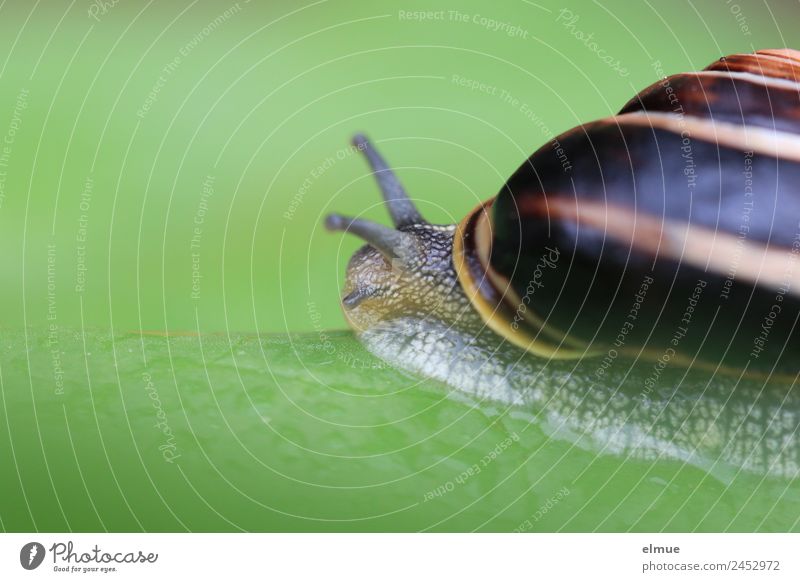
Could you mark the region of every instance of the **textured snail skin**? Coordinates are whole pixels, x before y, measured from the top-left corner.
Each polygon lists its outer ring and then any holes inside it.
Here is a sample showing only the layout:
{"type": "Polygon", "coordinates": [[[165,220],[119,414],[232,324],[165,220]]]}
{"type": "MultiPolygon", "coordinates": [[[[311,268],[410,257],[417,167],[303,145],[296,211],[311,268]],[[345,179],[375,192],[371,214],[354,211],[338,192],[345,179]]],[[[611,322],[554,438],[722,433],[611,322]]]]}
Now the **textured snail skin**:
{"type": "Polygon", "coordinates": [[[726,482],[741,470],[782,478],[794,478],[800,470],[800,445],[796,429],[800,423],[800,392],[788,385],[668,368],[655,375],[652,363],[621,360],[602,372],[599,358],[575,361],[541,359],[509,343],[487,327],[471,308],[449,259],[454,228],[424,225],[411,229],[420,244],[420,262],[403,270],[394,267],[375,249],[366,245],[354,255],[348,268],[348,292],[358,285],[378,285],[379,291],[345,313],[367,349],[399,370],[440,381],[479,404],[504,405],[525,411],[553,437],[566,439],[587,450],[643,460],[671,459],[700,467],[726,482]]]}

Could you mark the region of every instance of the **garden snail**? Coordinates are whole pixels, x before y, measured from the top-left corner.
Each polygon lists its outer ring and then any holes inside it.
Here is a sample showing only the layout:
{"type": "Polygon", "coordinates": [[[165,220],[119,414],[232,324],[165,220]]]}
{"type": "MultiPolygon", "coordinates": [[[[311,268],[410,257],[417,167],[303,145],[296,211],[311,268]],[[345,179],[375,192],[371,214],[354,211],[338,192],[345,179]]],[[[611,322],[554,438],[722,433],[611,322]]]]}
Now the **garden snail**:
{"type": "MultiPolygon", "coordinates": [[[[476,396],[513,403],[542,401],[541,386],[555,381],[568,392],[565,409],[589,398],[592,406],[638,410],[646,418],[647,405],[668,399],[675,426],[660,437],[684,459],[692,447],[704,446],[707,457],[734,435],[719,417],[735,387],[744,382],[763,389],[750,407],[783,423],[761,430],[761,439],[788,441],[790,446],[769,457],[782,475],[798,470],[798,396],[790,389],[780,390],[769,384],[772,378],[793,378],[798,372],[800,288],[800,51],[784,49],[729,56],[699,72],[668,76],[634,96],[617,115],[573,128],[539,149],[508,179],[495,197],[477,207],[457,225],[428,225],[383,159],[362,135],[354,141],[365,154],[380,185],[395,228],[334,214],[325,219],[328,229],[351,232],[369,243],[351,257],[342,303],[347,319],[367,348],[397,367],[440,380],[476,396]],[[686,390],[685,369],[706,369],[716,378],[712,387],[704,383],[702,401],[691,397],[692,413],[676,402],[675,394],[686,390]],[[703,445],[694,434],[681,436],[681,427],[699,406],[717,410],[717,419],[707,420],[703,445]],[[626,378],[632,368],[640,369],[634,388],[626,378]],[[598,396],[597,386],[614,390],[598,396]]],[[[740,411],[728,420],[742,428],[750,412],[740,411]]],[[[641,424],[635,428],[643,439],[654,438],[641,424]]]]}

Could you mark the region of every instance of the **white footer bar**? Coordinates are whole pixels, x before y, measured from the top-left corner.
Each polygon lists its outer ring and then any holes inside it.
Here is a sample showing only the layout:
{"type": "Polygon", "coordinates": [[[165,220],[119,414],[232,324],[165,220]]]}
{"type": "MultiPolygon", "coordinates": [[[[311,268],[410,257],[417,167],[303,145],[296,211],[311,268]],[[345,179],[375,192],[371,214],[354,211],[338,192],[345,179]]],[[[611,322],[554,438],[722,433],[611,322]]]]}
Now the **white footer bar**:
{"type": "Polygon", "coordinates": [[[800,580],[800,535],[791,534],[5,534],[0,535],[0,580],[185,580],[189,577],[238,579],[352,581],[435,580],[558,580],[563,578],[593,580],[800,580]]]}

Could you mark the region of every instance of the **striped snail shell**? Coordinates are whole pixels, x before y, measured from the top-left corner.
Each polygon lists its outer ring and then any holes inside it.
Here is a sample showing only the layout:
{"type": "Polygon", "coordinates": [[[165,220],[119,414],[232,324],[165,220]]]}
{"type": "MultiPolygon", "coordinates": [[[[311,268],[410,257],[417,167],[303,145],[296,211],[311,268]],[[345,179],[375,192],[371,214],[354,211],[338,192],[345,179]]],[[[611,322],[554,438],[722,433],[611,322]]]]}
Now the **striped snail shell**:
{"type": "Polygon", "coordinates": [[[800,332],[795,331],[800,313],[800,266],[796,262],[800,237],[800,51],[766,50],[722,58],[702,71],[669,76],[638,93],[615,116],[576,127],[540,148],[511,176],[498,195],[464,219],[456,236],[454,256],[459,277],[489,326],[514,343],[545,357],[580,357],[616,349],[631,356],[704,366],[719,370],[797,373],[800,332]],[[558,269],[537,269],[548,248],[559,251],[558,269]]]}
{"type": "Polygon", "coordinates": [[[800,263],[800,51],[768,50],[722,58],[702,71],[669,76],[638,93],[615,116],[576,127],[540,148],[518,168],[495,196],[479,206],[456,225],[431,225],[423,218],[384,159],[363,135],[353,141],[365,155],[382,190],[394,227],[331,213],[326,220],[327,229],[351,232],[367,242],[348,262],[342,306],[348,321],[368,350],[396,368],[441,381],[473,398],[521,406],[536,413],[553,436],[561,433],[584,448],[650,459],[666,456],[713,470],[724,467],[790,477],[800,472],[800,394],[792,384],[799,370],[800,263]]]}

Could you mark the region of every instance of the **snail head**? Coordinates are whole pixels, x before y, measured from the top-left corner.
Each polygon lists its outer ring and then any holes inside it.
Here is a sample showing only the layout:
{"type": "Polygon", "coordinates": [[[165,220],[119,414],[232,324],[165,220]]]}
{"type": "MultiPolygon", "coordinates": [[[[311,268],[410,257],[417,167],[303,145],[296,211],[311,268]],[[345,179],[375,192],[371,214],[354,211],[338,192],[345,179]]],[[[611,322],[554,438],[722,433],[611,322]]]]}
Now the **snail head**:
{"type": "Polygon", "coordinates": [[[393,223],[394,228],[364,219],[331,214],[326,217],[325,225],[328,230],[346,232],[356,235],[367,243],[353,254],[348,264],[345,285],[341,302],[350,325],[357,331],[364,331],[385,320],[401,317],[439,317],[457,307],[466,305],[457,299],[463,298],[452,263],[452,245],[455,225],[431,225],[423,218],[393,172],[368,139],[362,135],[356,135],[352,142],[365,156],[380,188],[393,223]]]}

